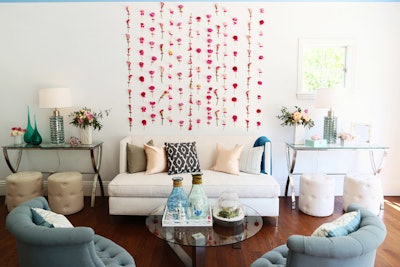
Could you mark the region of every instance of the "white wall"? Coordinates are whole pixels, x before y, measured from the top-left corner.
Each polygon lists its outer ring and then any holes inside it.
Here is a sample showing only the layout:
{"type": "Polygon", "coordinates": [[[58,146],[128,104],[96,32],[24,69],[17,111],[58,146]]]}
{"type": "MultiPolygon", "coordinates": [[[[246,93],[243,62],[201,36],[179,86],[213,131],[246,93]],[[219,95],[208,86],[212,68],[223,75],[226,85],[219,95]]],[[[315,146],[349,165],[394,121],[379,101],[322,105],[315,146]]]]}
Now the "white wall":
{"type": "MultiPolygon", "coordinates": [[[[78,135],[78,131],[68,124],[67,114],[78,107],[89,106],[95,109],[112,108],[111,115],[104,120],[104,130],[95,133],[95,139],[103,140],[105,149],[101,173],[104,180],[111,180],[118,171],[118,142],[121,137],[131,134],[145,134],[149,131],[162,131],[161,126],[145,129],[136,126],[131,133],[127,124],[126,63],[125,18],[125,3],[24,3],[20,4],[6,3],[0,4],[0,31],[2,35],[0,46],[0,97],[1,101],[0,144],[4,145],[12,142],[9,132],[12,126],[26,126],[26,106],[30,105],[32,113],[37,115],[38,128],[45,141],[49,140],[48,123],[49,110],[43,110],[38,107],[38,88],[64,86],[72,88],[74,108],[63,110],[66,122],[66,136],[78,135]]],[[[296,100],[297,70],[297,46],[299,38],[352,38],[356,44],[355,92],[359,94],[348,110],[341,110],[338,115],[340,129],[348,129],[351,122],[367,122],[373,124],[373,135],[376,143],[391,146],[382,175],[385,195],[400,195],[400,182],[396,175],[396,159],[400,157],[400,146],[397,138],[400,134],[396,121],[396,105],[400,97],[400,77],[397,73],[400,68],[400,36],[397,31],[400,24],[400,3],[226,3],[235,12],[248,7],[265,9],[266,25],[264,47],[263,79],[266,89],[263,93],[263,124],[256,133],[268,136],[273,142],[273,174],[283,186],[287,174],[284,142],[291,139],[291,129],[281,127],[276,117],[282,105],[290,106],[299,105],[310,110],[317,125],[307,134],[322,133],[322,121],[326,111],[315,110],[311,100],[296,100]],[[361,97],[367,105],[361,105],[361,97]]],[[[351,157],[341,154],[321,154],[305,156],[299,163],[302,170],[320,170],[342,168],[346,171],[370,171],[368,159],[363,153],[351,153],[351,157]]],[[[21,164],[21,169],[51,169],[58,166],[62,169],[67,169],[73,165],[66,160],[74,160],[74,156],[61,154],[61,166],[56,157],[44,154],[28,153],[21,164]]],[[[230,132],[246,134],[245,130],[233,127],[225,131],[203,128],[196,133],[224,134],[230,132]]],[[[133,9],[158,9],[159,2],[147,3],[130,3],[133,9]]],[[[0,161],[0,180],[10,173],[2,155],[0,161]]],[[[189,9],[199,5],[211,5],[211,3],[184,3],[185,7],[189,9]]],[[[83,159],[75,163],[82,167],[89,166],[83,159]]],[[[340,193],[341,176],[337,178],[340,193]]],[[[181,134],[180,129],[176,128],[176,134],[181,134]]],[[[167,5],[175,4],[167,1],[167,5]]]]}

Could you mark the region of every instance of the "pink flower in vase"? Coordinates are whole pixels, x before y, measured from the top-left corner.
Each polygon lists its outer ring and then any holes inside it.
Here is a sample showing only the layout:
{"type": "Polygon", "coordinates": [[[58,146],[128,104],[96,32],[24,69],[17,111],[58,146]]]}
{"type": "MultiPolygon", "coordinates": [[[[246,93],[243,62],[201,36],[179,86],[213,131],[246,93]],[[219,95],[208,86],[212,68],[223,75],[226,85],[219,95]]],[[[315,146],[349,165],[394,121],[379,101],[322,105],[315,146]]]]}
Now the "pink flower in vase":
{"type": "Polygon", "coordinates": [[[201,104],[201,100],[197,100],[196,103],[198,107],[198,111],[200,108],[201,104]]]}
{"type": "Polygon", "coordinates": [[[146,98],[146,92],[142,91],[140,94],[143,99],[146,98]]]}
{"type": "Polygon", "coordinates": [[[144,37],[140,37],[139,40],[140,44],[143,45],[144,43],[144,39],[145,41],[144,37]]]}
{"type": "Polygon", "coordinates": [[[184,124],[184,121],[182,120],[179,121],[180,128],[181,130],[184,124]]]}
{"type": "Polygon", "coordinates": [[[144,62],[139,62],[139,64],[138,62],[139,66],[141,69],[142,70],[144,66],[144,62]]]}
{"type": "Polygon", "coordinates": [[[262,81],[260,80],[256,83],[260,86],[262,86],[262,81]]]}
{"type": "Polygon", "coordinates": [[[140,76],[139,79],[139,81],[143,83],[145,80],[144,76],[140,76]]]}
{"type": "Polygon", "coordinates": [[[147,122],[144,118],[141,122],[144,128],[145,128],[146,124],[147,126],[147,122]]]}
{"type": "Polygon", "coordinates": [[[141,107],[141,112],[144,113],[145,113],[147,108],[144,106],[141,107]]]}
{"type": "Polygon", "coordinates": [[[209,83],[211,81],[212,77],[212,75],[207,75],[206,79],[207,77],[207,82],[209,83]]]}

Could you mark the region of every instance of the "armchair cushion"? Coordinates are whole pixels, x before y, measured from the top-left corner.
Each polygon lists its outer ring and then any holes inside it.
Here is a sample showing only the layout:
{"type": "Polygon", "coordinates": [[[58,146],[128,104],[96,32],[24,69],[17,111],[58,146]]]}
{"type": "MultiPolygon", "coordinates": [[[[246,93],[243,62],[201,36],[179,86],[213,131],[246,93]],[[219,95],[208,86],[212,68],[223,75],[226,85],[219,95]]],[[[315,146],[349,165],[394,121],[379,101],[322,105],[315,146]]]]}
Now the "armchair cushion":
{"type": "Polygon", "coordinates": [[[73,228],[73,226],[70,222],[64,215],[55,213],[51,211],[42,209],[40,208],[31,208],[32,215],[32,219],[35,224],[47,227],[64,228],[73,228]]]}
{"type": "Polygon", "coordinates": [[[312,236],[326,237],[345,236],[357,230],[359,227],[361,220],[361,216],[359,211],[354,211],[346,213],[332,222],[323,224],[319,227],[313,232],[312,236]]]}

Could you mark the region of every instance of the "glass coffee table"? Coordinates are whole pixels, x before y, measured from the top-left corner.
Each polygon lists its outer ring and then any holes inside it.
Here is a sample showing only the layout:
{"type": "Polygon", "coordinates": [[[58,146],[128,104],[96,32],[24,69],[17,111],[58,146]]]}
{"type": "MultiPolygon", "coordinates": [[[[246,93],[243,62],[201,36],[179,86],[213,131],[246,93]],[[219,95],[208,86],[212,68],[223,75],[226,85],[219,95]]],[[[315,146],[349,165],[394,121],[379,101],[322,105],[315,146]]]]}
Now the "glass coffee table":
{"type": "Polygon", "coordinates": [[[146,227],[153,235],[167,242],[169,246],[173,249],[176,254],[186,266],[206,266],[206,247],[215,247],[227,245],[231,245],[235,248],[241,248],[241,242],[253,236],[259,232],[263,225],[263,219],[255,210],[248,206],[243,205],[245,215],[244,219],[239,222],[230,222],[220,221],[213,219],[213,226],[172,226],[162,227],[162,221],[165,205],[164,205],[152,211],[145,221],[146,227]],[[186,252],[181,246],[188,246],[192,248],[192,259],[186,252]]]}

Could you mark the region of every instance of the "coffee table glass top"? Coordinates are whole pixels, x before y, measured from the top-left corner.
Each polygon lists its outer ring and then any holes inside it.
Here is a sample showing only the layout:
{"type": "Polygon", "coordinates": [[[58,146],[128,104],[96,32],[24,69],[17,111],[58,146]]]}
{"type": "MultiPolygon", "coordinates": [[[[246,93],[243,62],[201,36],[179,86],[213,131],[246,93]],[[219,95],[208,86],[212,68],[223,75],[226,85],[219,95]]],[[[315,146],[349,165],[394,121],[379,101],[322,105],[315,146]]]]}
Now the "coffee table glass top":
{"type": "Polygon", "coordinates": [[[248,206],[244,206],[245,217],[241,223],[235,223],[217,222],[213,217],[213,226],[202,226],[198,227],[192,226],[186,226],[174,227],[172,226],[162,227],[162,218],[165,207],[164,205],[152,211],[145,221],[146,227],[150,232],[159,238],[168,242],[185,246],[202,247],[213,247],[234,244],[241,242],[255,235],[263,226],[263,219],[255,210],[248,206]],[[201,235],[205,236],[204,237],[203,241],[201,235]]]}

